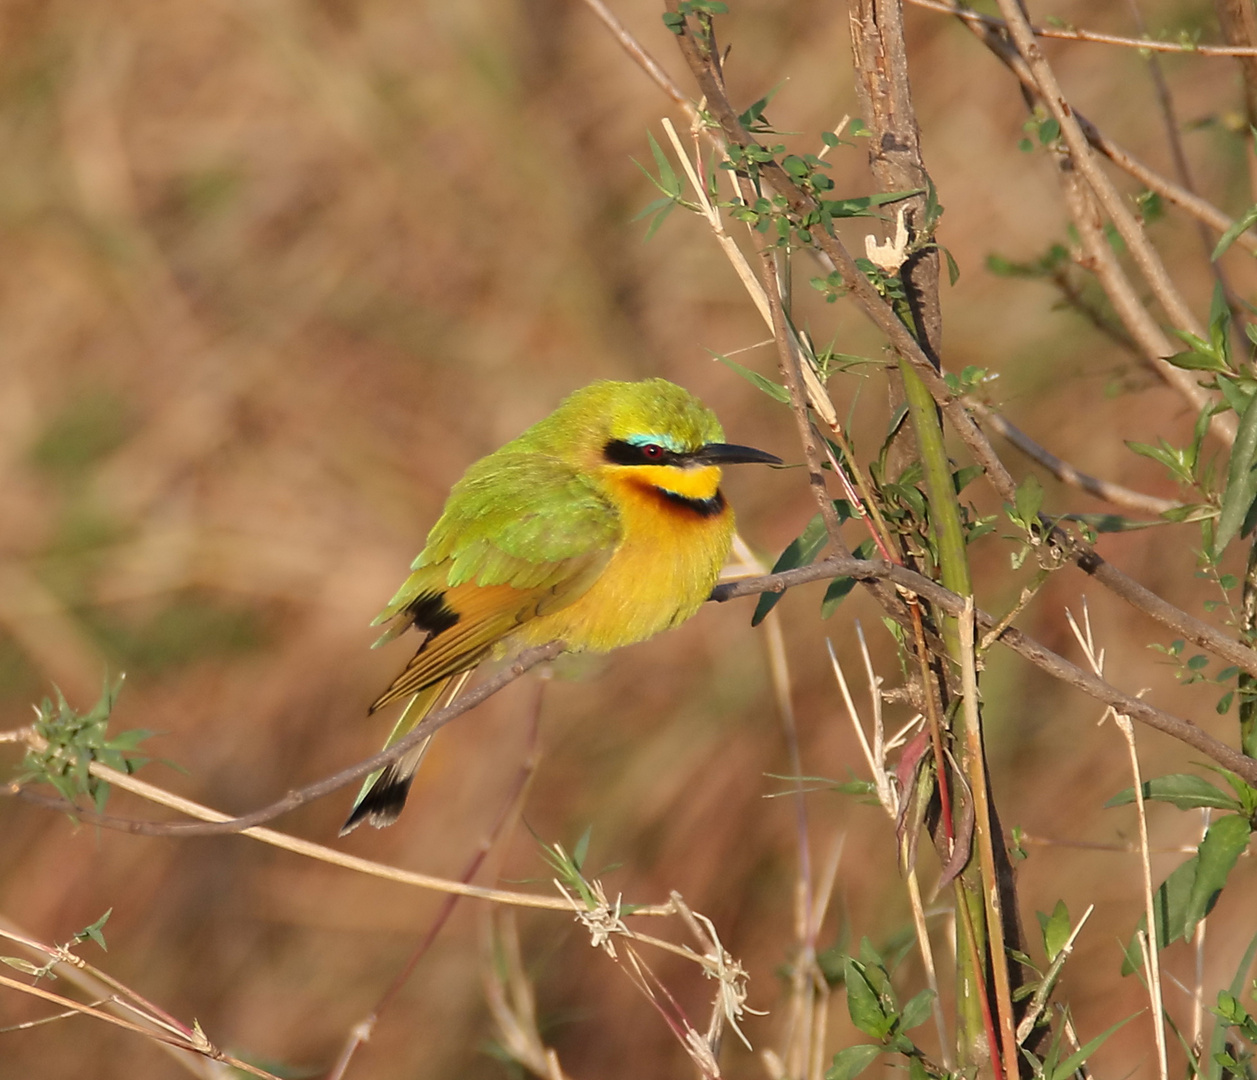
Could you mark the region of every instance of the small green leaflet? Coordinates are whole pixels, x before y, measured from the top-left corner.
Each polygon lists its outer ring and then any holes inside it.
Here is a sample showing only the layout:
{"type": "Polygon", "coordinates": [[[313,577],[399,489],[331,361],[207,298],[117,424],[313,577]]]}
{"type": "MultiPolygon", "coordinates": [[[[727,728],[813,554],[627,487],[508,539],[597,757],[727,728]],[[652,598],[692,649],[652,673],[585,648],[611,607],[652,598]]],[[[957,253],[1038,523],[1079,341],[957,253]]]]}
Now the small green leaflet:
{"type": "Polygon", "coordinates": [[[1072,929],[1068,912],[1063,900],[1058,900],[1050,916],[1040,912],[1036,913],[1042,932],[1045,952],[1050,961],[1055,959],[1068,940],[1072,929]]]}
{"type": "Polygon", "coordinates": [[[825,1072],[825,1080],[852,1080],[863,1072],[883,1050],[880,1046],[873,1044],[858,1044],[844,1049],[834,1056],[832,1066],[825,1072]]]}
{"type": "MultiPolygon", "coordinates": [[[[1187,900],[1194,880],[1199,859],[1198,855],[1194,855],[1170,873],[1154,895],[1155,934],[1158,948],[1164,949],[1183,936],[1187,900]]],[[[1143,968],[1143,955],[1136,934],[1127,946],[1121,972],[1123,977],[1143,968]]],[[[1146,917],[1139,920],[1138,928],[1147,930],[1146,917]]]]}
{"type": "Polygon", "coordinates": [[[888,1013],[867,975],[864,966],[848,957],[845,967],[845,984],[847,989],[849,1014],[854,1025],[864,1033],[880,1040],[889,1035],[895,1024],[895,1016],[888,1013]]]}
{"type": "MultiPolygon", "coordinates": [[[[1146,781],[1142,786],[1143,797],[1147,800],[1168,802],[1183,810],[1199,808],[1210,808],[1237,811],[1243,809],[1239,800],[1223,791],[1205,779],[1191,774],[1171,774],[1146,781]]],[[[1114,796],[1105,803],[1105,808],[1133,803],[1135,798],[1134,788],[1129,788],[1114,796]]]]}
{"type": "MultiPolygon", "coordinates": [[[[853,590],[856,584],[856,579],[851,577],[839,577],[831,581],[822,600],[821,609],[821,618],[826,619],[835,611],[838,606],[853,590]]],[[[875,553],[877,547],[871,539],[863,542],[852,552],[855,558],[863,560],[871,559],[875,553]]]]}
{"type": "Polygon", "coordinates": [[[1049,1073],[1045,1072],[1045,1080],[1068,1080],[1109,1037],[1141,1013],[1137,1013],[1117,1023],[1084,1045],[1080,1049],[1060,1063],[1049,1073]]]}
{"type": "Polygon", "coordinates": [[[1211,256],[1211,260],[1217,260],[1234,242],[1242,233],[1257,223],[1257,204],[1247,210],[1220,238],[1211,256]]]}
{"type": "Polygon", "coordinates": [[[900,1018],[899,1030],[904,1031],[909,1030],[923,1023],[929,1016],[933,1000],[935,995],[933,990],[927,988],[920,991],[904,1005],[900,1018]]]}
{"type": "Polygon", "coordinates": [[[105,939],[102,932],[103,927],[112,914],[112,906],[96,921],[76,933],[74,938],[78,941],[90,940],[96,943],[103,951],[108,951],[105,939]]]}
{"type": "MultiPolygon", "coordinates": [[[[808,524],[800,535],[787,546],[772,568],[772,574],[801,566],[810,565],[827,541],[828,537],[823,519],[818,513],[808,524]]],[[[759,625],[785,593],[766,592],[761,594],[752,619],[752,626],[759,625]]]]}
{"type": "MultiPolygon", "coordinates": [[[[1210,1041],[1207,1063],[1208,1071],[1203,1074],[1211,1080],[1221,1080],[1221,1070],[1217,1067],[1215,1056],[1225,1050],[1228,1026],[1224,1023],[1216,1023],[1210,1041]]],[[[1247,949],[1238,966],[1229,988],[1230,995],[1234,998],[1240,995],[1246,980],[1246,976],[1257,950],[1257,934],[1250,941],[1247,949]]]]}
{"type": "Polygon", "coordinates": [[[1246,818],[1232,814],[1216,820],[1209,828],[1199,847],[1199,862],[1186,905],[1184,920],[1184,937],[1191,937],[1198,923],[1213,906],[1239,856],[1248,845],[1251,835],[1251,826],[1246,818]]]}
{"type": "Polygon", "coordinates": [[[1257,453],[1257,396],[1248,402],[1240,419],[1228,466],[1227,480],[1216,530],[1213,549],[1216,558],[1240,529],[1249,510],[1257,496],[1257,473],[1253,468],[1257,453]]]}
{"type": "Polygon", "coordinates": [[[713,357],[747,380],[774,400],[784,404],[789,404],[789,394],[785,387],[771,380],[760,374],[737,363],[726,356],[720,354],[712,353],[713,357]]]}

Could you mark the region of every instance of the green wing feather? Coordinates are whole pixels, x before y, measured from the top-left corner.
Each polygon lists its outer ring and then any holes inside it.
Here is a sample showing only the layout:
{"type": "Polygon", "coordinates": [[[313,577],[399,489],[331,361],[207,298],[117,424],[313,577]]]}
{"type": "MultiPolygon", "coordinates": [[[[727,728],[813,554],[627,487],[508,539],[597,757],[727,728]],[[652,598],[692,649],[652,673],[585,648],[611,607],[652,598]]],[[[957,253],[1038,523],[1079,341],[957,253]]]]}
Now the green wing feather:
{"type": "Polygon", "coordinates": [[[442,515],[430,533],[427,545],[415,561],[414,568],[452,560],[447,583],[452,586],[474,579],[480,585],[510,584],[518,588],[535,587],[560,575],[567,560],[607,552],[621,536],[617,511],[592,483],[570,465],[554,457],[505,448],[474,464],[453,488],[442,515]]]}
{"type": "Polygon", "coordinates": [[[443,626],[440,610],[431,626],[417,623],[430,634],[406,669],[371,708],[376,708],[419,690],[434,681],[476,666],[489,652],[494,644],[527,619],[559,608],[579,597],[597,578],[621,538],[618,512],[593,484],[562,460],[532,452],[515,450],[509,445],[473,465],[452,490],[443,514],[429,534],[427,544],[413,564],[413,572],[374,623],[396,620],[376,645],[394,637],[416,622],[414,612],[420,601],[428,608],[437,600],[446,616],[443,626]]]}

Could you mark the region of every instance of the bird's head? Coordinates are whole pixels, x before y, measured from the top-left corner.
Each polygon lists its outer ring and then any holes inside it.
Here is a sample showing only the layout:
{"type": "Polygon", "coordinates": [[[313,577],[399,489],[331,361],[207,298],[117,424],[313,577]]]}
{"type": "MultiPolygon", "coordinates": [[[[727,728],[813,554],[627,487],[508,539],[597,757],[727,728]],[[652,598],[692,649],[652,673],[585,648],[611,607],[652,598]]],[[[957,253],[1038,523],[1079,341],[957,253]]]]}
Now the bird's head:
{"type": "Polygon", "coordinates": [[[608,480],[651,489],[699,513],[719,513],[724,505],[719,489],[722,465],[751,462],[781,464],[780,458],[753,448],[725,443],[722,428],[714,413],[683,388],[660,378],[635,382],[598,381],[570,395],[548,420],[556,425],[552,434],[566,444],[565,449],[583,465],[608,480]]]}

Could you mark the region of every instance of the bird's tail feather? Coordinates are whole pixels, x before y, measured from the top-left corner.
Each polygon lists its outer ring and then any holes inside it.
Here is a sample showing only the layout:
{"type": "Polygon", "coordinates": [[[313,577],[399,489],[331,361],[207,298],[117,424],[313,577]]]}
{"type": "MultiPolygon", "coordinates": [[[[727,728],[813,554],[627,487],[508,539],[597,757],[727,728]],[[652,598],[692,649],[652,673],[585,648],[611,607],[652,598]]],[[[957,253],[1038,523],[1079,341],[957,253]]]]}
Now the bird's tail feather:
{"type": "MultiPolygon", "coordinates": [[[[381,770],[367,776],[339,835],[345,836],[365,820],[375,828],[383,828],[395,822],[403,807],[414,776],[431,742],[431,738],[424,740],[402,757],[381,770]]],[[[393,745],[406,735],[430,713],[449,689],[448,699],[452,699],[460,692],[470,672],[465,672],[441,680],[421,690],[410,699],[385,743],[385,749],[393,745]]]]}
{"type": "Polygon", "coordinates": [[[368,776],[368,784],[360,794],[339,833],[342,838],[364,821],[376,828],[383,828],[394,823],[400,815],[416,772],[431,743],[430,736],[404,756],[381,771],[368,776]]]}

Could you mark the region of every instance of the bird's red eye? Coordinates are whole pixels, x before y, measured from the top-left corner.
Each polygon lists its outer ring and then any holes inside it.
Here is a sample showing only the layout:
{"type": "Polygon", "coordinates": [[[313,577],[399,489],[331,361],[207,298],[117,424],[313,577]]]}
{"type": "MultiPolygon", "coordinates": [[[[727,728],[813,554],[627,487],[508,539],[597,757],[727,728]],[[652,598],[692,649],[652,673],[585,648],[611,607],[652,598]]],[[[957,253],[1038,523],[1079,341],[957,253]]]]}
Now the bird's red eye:
{"type": "Polygon", "coordinates": [[[647,444],[641,447],[641,452],[643,456],[649,460],[659,460],[663,458],[664,454],[664,449],[660,446],[656,444],[647,444]]]}

